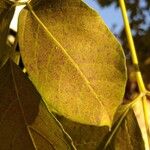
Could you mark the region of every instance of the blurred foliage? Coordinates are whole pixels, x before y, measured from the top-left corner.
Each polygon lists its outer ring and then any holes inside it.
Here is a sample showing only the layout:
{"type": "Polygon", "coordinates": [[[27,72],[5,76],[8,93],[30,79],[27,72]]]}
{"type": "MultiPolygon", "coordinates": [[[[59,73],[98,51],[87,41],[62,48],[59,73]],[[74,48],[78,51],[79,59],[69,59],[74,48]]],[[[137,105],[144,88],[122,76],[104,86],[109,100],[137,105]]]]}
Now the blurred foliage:
{"type": "MultiPolygon", "coordinates": [[[[142,72],[143,77],[145,82],[146,87],[150,90],[150,22],[148,17],[150,16],[150,1],[148,0],[126,0],[126,7],[128,11],[128,16],[130,21],[130,25],[132,30],[134,40],[139,60],[140,68],[142,72]]],[[[116,36],[119,37],[121,41],[127,57],[127,62],[129,77],[129,81],[127,85],[127,92],[128,94],[126,98],[131,98],[131,94],[130,96],[129,93],[133,93],[133,91],[137,91],[137,88],[135,80],[135,76],[133,72],[133,70],[134,70],[132,65],[131,60],[129,49],[126,37],[125,29],[123,27],[119,34],[116,36]]],[[[116,6],[116,9],[119,8],[119,2],[116,0],[98,0],[99,4],[103,7],[108,7],[113,4],[116,6]]]]}

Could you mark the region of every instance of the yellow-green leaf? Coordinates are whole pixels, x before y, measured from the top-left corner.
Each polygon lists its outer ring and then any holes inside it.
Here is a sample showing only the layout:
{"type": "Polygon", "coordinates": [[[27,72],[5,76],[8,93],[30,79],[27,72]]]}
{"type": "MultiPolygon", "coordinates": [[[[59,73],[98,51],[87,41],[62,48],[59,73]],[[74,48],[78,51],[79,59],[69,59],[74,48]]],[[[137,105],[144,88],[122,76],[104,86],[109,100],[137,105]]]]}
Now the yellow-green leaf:
{"type": "Polygon", "coordinates": [[[7,39],[9,28],[10,23],[12,19],[14,13],[15,7],[13,7],[13,3],[8,0],[1,0],[0,3],[0,69],[3,66],[9,57],[10,49],[7,44],[7,39]]]}
{"type": "Polygon", "coordinates": [[[42,96],[49,108],[54,110],[58,113],[70,119],[81,123],[101,126],[102,125],[106,125],[111,126],[114,114],[118,106],[122,101],[124,93],[126,78],[125,58],[121,46],[106,26],[102,19],[98,16],[99,15],[80,0],[65,0],[61,1],[57,0],[54,1],[50,0],[37,1],[33,1],[34,5],[33,7],[34,12],[25,9],[21,12],[19,19],[19,43],[20,45],[22,58],[28,73],[32,81],[42,96]]]}
{"type": "Polygon", "coordinates": [[[59,126],[56,121],[50,114],[43,103],[41,102],[41,98],[30,81],[22,72],[12,61],[8,60],[8,61],[3,67],[0,71],[0,150],[68,150],[73,148],[69,143],[69,139],[59,126]]]}

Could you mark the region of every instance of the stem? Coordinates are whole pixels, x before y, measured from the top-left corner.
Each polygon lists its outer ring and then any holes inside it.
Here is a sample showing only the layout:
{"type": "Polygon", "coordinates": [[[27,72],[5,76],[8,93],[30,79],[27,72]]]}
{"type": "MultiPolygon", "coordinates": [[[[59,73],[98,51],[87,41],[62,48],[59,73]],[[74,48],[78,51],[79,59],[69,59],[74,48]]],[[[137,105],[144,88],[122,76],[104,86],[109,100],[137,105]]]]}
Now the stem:
{"type": "Polygon", "coordinates": [[[21,0],[19,1],[10,1],[13,2],[13,7],[24,5],[25,7],[26,4],[31,2],[31,0],[26,0],[28,1],[21,2],[21,0]]]}
{"type": "MultiPolygon", "coordinates": [[[[125,5],[124,0],[119,0],[121,9],[124,22],[126,33],[128,42],[130,49],[132,60],[133,64],[138,68],[139,68],[137,55],[136,52],[134,42],[133,40],[131,31],[129,23],[126,9],[125,5]]],[[[144,92],[146,90],[142,77],[140,70],[136,70],[136,75],[138,86],[141,92],[144,92]]]]}
{"type": "MultiPolygon", "coordinates": [[[[125,4],[124,0],[119,0],[120,5],[121,9],[124,22],[127,38],[130,49],[133,65],[135,65],[136,69],[137,68],[136,72],[136,76],[137,82],[140,92],[141,93],[145,93],[146,91],[146,90],[143,79],[141,73],[139,69],[138,60],[136,52],[134,43],[131,31],[131,28],[130,27],[128,18],[125,4]]],[[[149,135],[149,127],[148,118],[149,120],[148,115],[148,111],[146,97],[142,99],[143,110],[144,112],[145,125],[147,130],[147,134],[149,135]]]]}
{"type": "Polygon", "coordinates": [[[150,91],[147,91],[146,94],[146,96],[150,96],[150,91]]]}

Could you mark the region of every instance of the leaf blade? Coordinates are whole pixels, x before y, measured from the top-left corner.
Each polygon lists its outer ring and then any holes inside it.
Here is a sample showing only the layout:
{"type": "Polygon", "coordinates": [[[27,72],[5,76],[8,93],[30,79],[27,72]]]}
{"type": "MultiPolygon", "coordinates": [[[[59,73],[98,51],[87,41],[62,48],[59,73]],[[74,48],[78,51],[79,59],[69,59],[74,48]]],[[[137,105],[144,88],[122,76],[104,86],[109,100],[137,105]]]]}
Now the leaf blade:
{"type": "Polygon", "coordinates": [[[105,137],[100,145],[100,147],[103,147],[103,149],[108,150],[120,150],[120,149],[124,150],[128,149],[129,150],[134,150],[138,149],[139,150],[143,150],[145,149],[144,142],[142,136],[141,131],[139,127],[138,123],[136,119],[136,117],[132,109],[130,109],[126,115],[126,117],[122,121],[120,125],[117,129],[115,133],[109,142],[108,144],[108,140],[112,133],[114,129],[117,125],[118,124],[118,120],[115,122],[112,128],[112,131],[105,136],[107,137],[105,137]],[[104,147],[102,146],[103,144],[105,145],[104,147]]]}
{"type": "Polygon", "coordinates": [[[112,36],[112,42],[116,49],[112,55],[114,59],[117,55],[120,63],[113,63],[113,65],[107,60],[108,54],[102,51],[103,47],[97,46],[99,37],[103,38],[101,34],[106,33],[107,40],[112,35],[98,17],[97,14],[90,9],[81,1],[73,2],[66,1],[62,2],[62,5],[58,3],[58,8],[56,7],[57,3],[49,1],[50,2],[41,1],[35,8],[35,12],[46,27],[58,40],[57,40],[62,46],[59,45],[54,42],[54,38],[50,38],[48,33],[44,33],[45,31],[34,18],[27,10],[23,10],[20,16],[19,27],[20,25],[20,40],[19,42],[21,47],[23,60],[31,79],[41,94],[48,105],[53,108],[59,113],[70,119],[81,122],[81,123],[97,125],[111,125],[112,119],[117,106],[122,100],[126,77],[126,71],[124,61],[124,56],[120,47],[120,46],[112,36]],[[96,32],[90,29],[92,29],[88,22],[86,27],[81,27],[80,22],[73,25],[73,16],[77,16],[80,9],[81,16],[78,21],[84,22],[88,13],[88,19],[95,18],[98,24],[96,27],[101,25],[104,29],[104,31],[96,34],[96,41],[94,36],[90,41],[90,37],[85,35],[96,32]],[[109,73],[109,71],[113,72],[114,80],[117,80],[119,74],[119,83],[116,84],[111,81],[112,77],[109,73]],[[113,98],[113,102],[108,101],[111,89],[115,89],[114,93],[111,92],[113,98]],[[48,9],[44,16],[42,11],[48,6],[52,9],[48,9]],[[73,13],[69,14],[70,8],[74,8],[73,13]],[[120,85],[121,87],[121,93],[116,90],[120,85]],[[84,46],[79,45],[81,38],[84,46]],[[32,50],[29,55],[26,50],[28,49],[32,50]],[[61,20],[66,20],[65,25],[61,20]],[[26,39],[30,35],[32,39],[26,39]],[[48,21],[48,18],[55,19],[48,21]],[[32,57],[34,60],[27,60],[32,57]],[[28,30],[24,27],[28,25],[28,30]],[[45,46],[42,44],[44,39],[45,46]],[[67,7],[69,3],[71,7],[67,7]],[[33,50],[37,48],[37,52],[33,50]],[[92,48],[93,52],[89,52],[92,48]],[[47,92],[48,88],[51,92],[47,92]],[[104,56],[100,57],[101,53],[104,56]],[[34,22],[34,29],[32,25],[34,22]],[[73,33],[75,37],[70,34],[73,33]],[[102,72],[104,68],[105,73],[102,72]],[[69,103],[71,99],[71,106],[69,103]],[[82,31],[81,34],[78,30],[82,31]],[[66,32],[68,36],[65,36],[66,32]],[[94,45],[94,48],[90,47],[94,45]],[[65,49],[62,51],[62,47],[65,49]],[[118,71],[117,68],[121,68],[118,71]],[[104,90],[106,86],[108,88],[104,90]],[[74,30],[72,31],[71,26],[74,30]],[[71,23],[66,23],[70,21],[71,23]]]}

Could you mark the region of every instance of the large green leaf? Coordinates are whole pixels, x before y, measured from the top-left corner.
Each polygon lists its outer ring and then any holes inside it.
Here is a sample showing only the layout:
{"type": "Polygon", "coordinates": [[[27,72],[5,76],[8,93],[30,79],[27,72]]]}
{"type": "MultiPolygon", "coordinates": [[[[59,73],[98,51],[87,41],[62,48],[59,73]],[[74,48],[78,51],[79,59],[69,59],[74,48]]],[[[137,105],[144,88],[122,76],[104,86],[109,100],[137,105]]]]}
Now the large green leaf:
{"type": "Polygon", "coordinates": [[[5,63],[9,57],[10,49],[7,44],[7,39],[9,28],[10,23],[12,19],[14,13],[15,7],[13,7],[13,3],[8,0],[1,0],[0,3],[0,67],[2,67],[5,63]]]}
{"type": "Polygon", "coordinates": [[[80,0],[62,0],[64,1],[56,0],[42,0],[37,3],[33,2],[34,4],[33,9],[39,18],[38,18],[25,8],[21,13],[19,19],[19,42],[23,61],[31,79],[45,101],[50,110],[52,108],[59,113],[72,120],[82,123],[94,125],[111,125],[115,111],[118,106],[122,101],[124,93],[126,78],[125,58],[124,57],[123,51],[120,45],[101,19],[96,12],[95,12],[80,0]]]}
{"type": "Polygon", "coordinates": [[[0,71],[0,149],[3,150],[55,150],[53,149],[60,150],[68,150],[73,148],[69,143],[69,138],[64,134],[54,118],[50,115],[45,106],[41,101],[41,98],[30,81],[25,76],[22,72],[12,61],[8,60],[8,61],[0,71]]]}
{"type": "MultiPolygon", "coordinates": [[[[108,145],[106,149],[107,150],[145,150],[144,142],[142,136],[141,131],[140,129],[134,113],[133,110],[129,110],[126,116],[119,127],[120,128],[117,128],[116,132],[112,138],[111,139],[110,143],[106,144],[108,145]]],[[[103,148],[102,148],[104,143],[107,142],[110,137],[110,136],[114,130],[114,129],[118,123],[118,121],[116,121],[112,129],[112,132],[108,133],[108,135],[104,138],[102,143],[100,144],[99,149],[105,149],[103,148]]]]}

